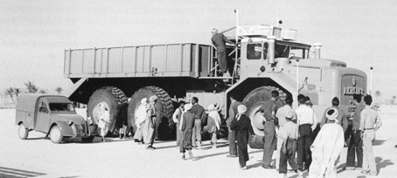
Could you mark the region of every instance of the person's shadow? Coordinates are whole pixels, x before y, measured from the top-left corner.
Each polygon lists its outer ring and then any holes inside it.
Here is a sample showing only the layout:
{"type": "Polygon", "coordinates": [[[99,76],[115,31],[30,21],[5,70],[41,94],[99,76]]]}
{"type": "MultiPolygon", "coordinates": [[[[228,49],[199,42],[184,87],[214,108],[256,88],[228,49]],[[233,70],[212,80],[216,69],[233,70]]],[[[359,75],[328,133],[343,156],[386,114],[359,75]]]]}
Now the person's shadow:
{"type": "Polygon", "coordinates": [[[388,166],[393,165],[395,164],[389,159],[384,160],[380,157],[376,157],[375,160],[377,168],[378,175],[380,172],[380,170],[388,166]]]}

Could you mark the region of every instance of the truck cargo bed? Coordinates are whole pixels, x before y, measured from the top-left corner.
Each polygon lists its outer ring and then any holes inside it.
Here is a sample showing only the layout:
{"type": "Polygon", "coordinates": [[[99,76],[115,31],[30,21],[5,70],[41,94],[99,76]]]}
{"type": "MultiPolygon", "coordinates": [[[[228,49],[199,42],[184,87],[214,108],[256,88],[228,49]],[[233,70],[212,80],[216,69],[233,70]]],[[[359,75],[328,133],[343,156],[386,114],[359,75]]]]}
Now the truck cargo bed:
{"type": "Polygon", "coordinates": [[[64,59],[65,64],[64,73],[67,78],[93,78],[116,77],[118,78],[127,77],[205,77],[209,76],[210,70],[213,63],[213,56],[214,50],[212,46],[203,44],[189,43],[178,43],[174,44],[145,45],[137,46],[129,46],[102,48],[72,49],[65,50],[64,59]]]}

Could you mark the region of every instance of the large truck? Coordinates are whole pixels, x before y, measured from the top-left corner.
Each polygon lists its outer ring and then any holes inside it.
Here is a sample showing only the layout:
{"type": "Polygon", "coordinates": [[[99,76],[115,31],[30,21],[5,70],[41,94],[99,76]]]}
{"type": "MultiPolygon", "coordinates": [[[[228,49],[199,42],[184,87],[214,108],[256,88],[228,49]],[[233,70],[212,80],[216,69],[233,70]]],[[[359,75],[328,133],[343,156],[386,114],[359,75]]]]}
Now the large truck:
{"type": "Polygon", "coordinates": [[[279,91],[282,100],[289,96],[294,97],[294,106],[298,105],[296,99],[298,94],[303,94],[310,97],[316,113],[319,119],[333,97],[338,97],[342,106],[348,116],[354,109],[350,104],[353,94],[366,94],[367,78],[365,73],[357,69],[347,67],[346,63],[338,60],[325,59],[320,56],[321,45],[296,42],[297,31],[268,25],[237,26],[223,32],[226,36],[230,33],[235,33],[234,37],[228,37],[227,50],[228,67],[232,77],[223,77],[219,75],[216,48],[208,44],[186,43],[143,45],[99,48],[73,49],[64,50],[64,73],[74,84],[69,93],[69,98],[73,101],[88,104],[87,114],[95,122],[104,118],[110,121],[110,131],[117,130],[123,122],[135,129],[134,115],[138,104],[142,98],[157,95],[159,99],[158,106],[160,113],[158,125],[159,139],[165,138],[170,132],[169,126],[172,125],[172,114],[174,110],[174,103],[180,99],[188,99],[194,96],[198,97],[200,105],[216,104],[221,107],[221,113],[224,118],[228,117],[228,110],[232,98],[245,104],[248,109],[247,113],[250,118],[255,134],[263,135],[262,115],[258,114],[260,106],[270,103],[272,89],[279,91]]]}

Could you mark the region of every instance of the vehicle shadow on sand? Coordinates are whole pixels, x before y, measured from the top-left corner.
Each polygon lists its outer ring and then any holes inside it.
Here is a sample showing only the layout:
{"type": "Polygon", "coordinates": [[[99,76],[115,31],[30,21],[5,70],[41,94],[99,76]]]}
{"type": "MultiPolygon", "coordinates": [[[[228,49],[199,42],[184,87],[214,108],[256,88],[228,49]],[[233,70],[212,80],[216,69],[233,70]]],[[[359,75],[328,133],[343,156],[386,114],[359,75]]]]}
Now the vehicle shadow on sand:
{"type": "Polygon", "coordinates": [[[382,144],[387,140],[373,140],[372,144],[373,142],[373,146],[383,145],[382,144]]]}
{"type": "Polygon", "coordinates": [[[26,138],[26,140],[45,140],[49,138],[47,137],[35,137],[31,138],[26,138]]]}

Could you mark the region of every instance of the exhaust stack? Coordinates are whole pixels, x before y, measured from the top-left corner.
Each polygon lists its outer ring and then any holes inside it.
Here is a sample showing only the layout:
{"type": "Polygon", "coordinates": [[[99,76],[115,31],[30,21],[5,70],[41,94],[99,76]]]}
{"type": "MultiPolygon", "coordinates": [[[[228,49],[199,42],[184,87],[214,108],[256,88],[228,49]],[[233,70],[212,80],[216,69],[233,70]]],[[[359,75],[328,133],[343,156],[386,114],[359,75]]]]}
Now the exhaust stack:
{"type": "Polygon", "coordinates": [[[321,57],[321,52],[322,44],[320,43],[314,43],[312,46],[314,51],[312,52],[314,52],[314,56],[312,56],[316,59],[320,59],[321,57]]]}

